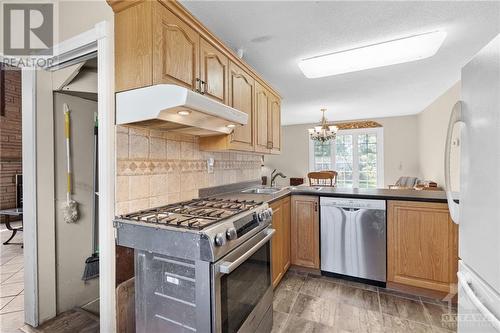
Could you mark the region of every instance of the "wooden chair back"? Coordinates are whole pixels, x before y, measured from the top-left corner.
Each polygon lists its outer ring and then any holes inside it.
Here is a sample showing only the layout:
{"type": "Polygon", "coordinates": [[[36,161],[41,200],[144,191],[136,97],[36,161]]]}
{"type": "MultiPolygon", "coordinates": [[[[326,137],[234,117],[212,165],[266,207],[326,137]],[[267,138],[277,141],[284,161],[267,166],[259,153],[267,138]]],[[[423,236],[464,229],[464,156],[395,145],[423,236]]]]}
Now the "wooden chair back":
{"type": "Polygon", "coordinates": [[[316,172],[312,172],[308,173],[309,183],[310,186],[328,186],[332,187],[336,186],[337,175],[337,171],[320,171],[316,172]]]}

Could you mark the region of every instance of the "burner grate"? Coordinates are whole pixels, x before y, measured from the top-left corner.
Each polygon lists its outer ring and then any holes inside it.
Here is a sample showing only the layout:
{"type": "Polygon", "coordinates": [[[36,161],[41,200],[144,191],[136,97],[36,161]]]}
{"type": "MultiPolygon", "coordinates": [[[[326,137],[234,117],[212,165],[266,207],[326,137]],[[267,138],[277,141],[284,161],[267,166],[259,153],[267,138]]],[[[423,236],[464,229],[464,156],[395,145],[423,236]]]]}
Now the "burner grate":
{"type": "Polygon", "coordinates": [[[250,209],[262,203],[251,200],[225,199],[218,198],[202,198],[171,205],[145,210],[120,216],[124,219],[139,221],[148,223],[172,226],[184,228],[200,230],[221,220],[250,209]]]}

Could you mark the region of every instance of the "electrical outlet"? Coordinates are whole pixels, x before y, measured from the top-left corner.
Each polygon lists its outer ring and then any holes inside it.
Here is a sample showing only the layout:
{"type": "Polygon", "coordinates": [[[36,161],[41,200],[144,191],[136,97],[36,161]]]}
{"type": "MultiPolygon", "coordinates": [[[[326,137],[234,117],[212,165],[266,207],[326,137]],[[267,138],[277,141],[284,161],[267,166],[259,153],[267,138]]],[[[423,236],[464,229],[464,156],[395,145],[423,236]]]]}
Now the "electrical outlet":
{"type": "Polygon", "coordinates": [[[209,173],[213,173],[214,171],[214,158],[208,158],[207,161],[207,172],[209,173]]]}

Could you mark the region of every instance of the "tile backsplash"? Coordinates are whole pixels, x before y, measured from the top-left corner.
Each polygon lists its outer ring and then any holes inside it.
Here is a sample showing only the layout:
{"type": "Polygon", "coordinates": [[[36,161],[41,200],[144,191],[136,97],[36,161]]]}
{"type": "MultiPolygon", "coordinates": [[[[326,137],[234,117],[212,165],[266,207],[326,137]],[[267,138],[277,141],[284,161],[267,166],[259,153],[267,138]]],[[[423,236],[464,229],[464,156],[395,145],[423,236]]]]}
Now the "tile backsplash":
{"type": "Polygon", "coordinates": [[[115,211],[117,215],[176,202],[182,200],[188,200],[197,197],[199,188],[223,185],[237,182],[260,179],[261,173],[261,155],[230,152],[207,152],[198,150],[198,137],[168,132],[117,126],[116,139],[117,172],[116,187],[116,199],[115,211]],[[214,173],[207,173],[207,158],[214,158],[214,173]]]}

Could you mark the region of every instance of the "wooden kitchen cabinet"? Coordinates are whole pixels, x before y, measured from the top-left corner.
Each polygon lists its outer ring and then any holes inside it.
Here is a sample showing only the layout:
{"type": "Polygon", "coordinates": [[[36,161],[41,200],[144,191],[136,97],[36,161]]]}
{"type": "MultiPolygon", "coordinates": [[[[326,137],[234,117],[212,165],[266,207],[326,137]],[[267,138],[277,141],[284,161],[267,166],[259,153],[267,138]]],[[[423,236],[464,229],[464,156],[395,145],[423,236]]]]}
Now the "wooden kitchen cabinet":
{"type": "Polygon", "coordinates": [[[316,269],[320,269],[319,238],[319,197],[313,196],[293,195],[291,201],[291,264],[316,269]]]}
{"type": "Polygon", "coordinates": [[[248,123],[244,126],[238,126],[234,129],[233,133],[229,135],[229,148],[252,151],[254,150],[253,118],[254,110],[254,79],[240,67],[232,61],[229,66],[229,106],[246,113],[248,116],[248,123]]]}
{"type": "Polygon", "coordinates": [[[153,21],[153,84],[170,83],[180,85],[195,90],[199,88],[199,47],[200,37],[198,33],[169,10],[157,2],[154,2],[153,21]]]}
{"type": "Polygon", "coordinates": [[[270,206],[273,210],[272,226],[276,231],[272,239],[272,251],[271,255],[272,271],[272,277],[273,289],[277,286],[290,266],[290,197],[286,197],[271,204],[270,206]]]}
{"type": "Polygon", "coordinates": [[[434,291],[446,293],[450,291],[451,285],[457,283],[458,257],[458,230],[457,225],[453,223],[449,215],[448,206],[444,203],[415,202],[401,201],[388,201],[387,227],[388,231],[387,247],[388,277],[388,284],[393,283],[398,285],[423,288],[434,291]]]}
{"type": "Polygon", "coordinates": [[[256,108],[255,113],[255,151],[259,152],[268,153],[270,152],[271,146],[269,138],[269,133],[271,128],[270,113],[271,93],[267,89],[257,82],[255,84],[255,104],[256,108]]]}
{"type": "Polygon", "coordinates": [[[273,288],[275,288],[278,284],[282,278],[284,273],[282,269],[282,263],[283,237],[282,233],[283,217],[282,206],[280,202],[276,202],[270,206],[273,210],[272,226],[276,233],[273,236],[271,244],[271,260],[272,268],[271,266],[273,288]]]}
{"type": "Polygon", "coordinates": [[[281,140],[281,116],[280,99],[263,86],[257,82],[255,84],[255,151],[258,152],[276,154],[280,152],[281,140]]]}
{"type": "MultiPolygon", "coordinates": [[[[151,85],[153,73],[152,68],[152,24],[140,24],[140,22],[152,22],[153,6],[153,2],[145,1],[125,10],[115,13],[115,26],[114,30],[115,50],[115,89],[117,92],[151,85]]],[[[109,2],[112,7],[113,3],[109,2]]]]}
{"type": "Polygon", "coordinates": [[[149,86],[156,84],[167,83],[183,86],[248,114],[249,116],[247,125],[235,128],[233,134],[200,138],[200,149],[212,151],[232,150],[265,153],[280,153],[280,97],[255,71],[209,31],[178,2],[171,0],[136,0],[132,1],[114,0],[106,0],[115,12],[115,88],[117,92],[149,86]],[[256,97],[262,105],[256,118],[256,97]],[[259,97],[255,95],[257,84],[261,88],[259,97]]]}
{"type": "Polygon", "coordinates": [[[271,96],[269,110],[269,116],[270,124],[268,132],[268,137],[270,142],[271,152],[273,154],[279,154],[281,149],[281,106],[280,99],[272,94],[271,96]]]}
{"type": "Polygon", "coordinates": [[[255,82],[252,76],[233,62],[229,62],[229,106],[248,114],[248,123],[243,126],[237,126],[231,134],[227,135],[222,135],[203,137],[199,138],[199,146],[200,150],[216,151],[227,150],[250,151],[255,151],[254,116],[254,101],[255,82]]]}
{"type": "Polygon", "coordinates": [[[282,265],[282,269],[284,273],[288,270],[291,264],[291,197],[287,197],[282,200],[283,222],[282,231],[284,242],[283,240],[282,265]]]}
{"type": "Polygon", "coordinates": [[[202,37],[200,40],[200,78],[203,82],[202,86],[202,90],[205,95],[214,99],[224,104],[228,104],[228,79],[229,61],[227,57],[212,44],[207,41],[202,37]]]}

